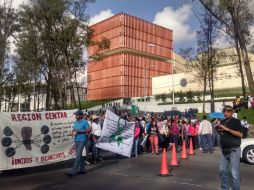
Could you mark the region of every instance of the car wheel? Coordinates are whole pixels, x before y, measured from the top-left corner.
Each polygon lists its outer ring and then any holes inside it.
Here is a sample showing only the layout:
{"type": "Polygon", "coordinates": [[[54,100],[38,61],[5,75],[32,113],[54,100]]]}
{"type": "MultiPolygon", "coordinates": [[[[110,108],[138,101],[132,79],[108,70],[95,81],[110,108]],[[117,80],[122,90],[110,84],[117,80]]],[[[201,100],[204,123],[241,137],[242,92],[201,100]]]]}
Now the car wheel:
{"type": "Polygon", "coordinates": [[[246,147],[243,152],[243,156],[245,161],[249,164],[253,164],[254,166],[254,146],[251,145],[251,146],[246,147]]]}

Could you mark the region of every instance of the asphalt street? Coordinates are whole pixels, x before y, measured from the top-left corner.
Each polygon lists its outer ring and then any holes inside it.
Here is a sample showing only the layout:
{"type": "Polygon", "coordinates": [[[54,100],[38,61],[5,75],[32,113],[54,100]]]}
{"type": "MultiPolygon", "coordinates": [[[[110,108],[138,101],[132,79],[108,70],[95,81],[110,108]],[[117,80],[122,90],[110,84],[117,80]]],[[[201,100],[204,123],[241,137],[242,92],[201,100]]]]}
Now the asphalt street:
{"type": "MultiPolygon", "coordinates": [[[[197,190],[201,190],[220,189],[220,182],[218,173],[219,167],[220,152],[217,148],[213,154],[204,154],[198,150],[196,150],[196,155],[190,156],[188,160],[180,160],[180,167],[175,167],[170,173],[174,176],[164,177],[157,176],[160,172],[161,160],[161,155],[157,156],[150,153],[144,154],[138,157],[129,158],[124,158],[111,153],[107,153],[105,162],[100,164],[94,164],[87,167],[88,172],[85,174],[81,174],[71,178],[66,177],[64,174],[72,164],[72,161],[64,162],[57,164],[40,167],[8,171],[6,171],[0,175],[0,190],[70,190],[87,189],[91,190],[100,189],[106,190],[111,189],[119,189],[152,190],[156,189],[197,190]]],[[[243,162],[241,164],[241,190],[253,190],[254,182],[253,183],[254,169],[254,165],[248,165],[243,162]]],[[[167,151],[167,159],[170,164],[171,152],[167,151]]]]}

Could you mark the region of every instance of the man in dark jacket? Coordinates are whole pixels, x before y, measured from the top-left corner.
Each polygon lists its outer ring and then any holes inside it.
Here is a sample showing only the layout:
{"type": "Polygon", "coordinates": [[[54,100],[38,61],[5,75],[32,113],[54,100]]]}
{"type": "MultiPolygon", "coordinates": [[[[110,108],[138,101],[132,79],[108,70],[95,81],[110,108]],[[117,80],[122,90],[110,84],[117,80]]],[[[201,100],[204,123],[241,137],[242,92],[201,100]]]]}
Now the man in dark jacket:
{"type": "Polygon", "coordinates": [[[220,163],[220,169],[221,189],[224,190],[228,190],[230,186],[234,190],[240,190],[240,156],[241,152],[240,148],[241,142],[241,138],[243,137],[241,124],[240,120],[237,119],[233,117],[233,110],[232,106],[225,106],[223,110],[225,118],[225,119],[220,122],[220,125],[217,126],[217,129],[220,134],[220,140],[222,152],[222,155],[220,163]]]}

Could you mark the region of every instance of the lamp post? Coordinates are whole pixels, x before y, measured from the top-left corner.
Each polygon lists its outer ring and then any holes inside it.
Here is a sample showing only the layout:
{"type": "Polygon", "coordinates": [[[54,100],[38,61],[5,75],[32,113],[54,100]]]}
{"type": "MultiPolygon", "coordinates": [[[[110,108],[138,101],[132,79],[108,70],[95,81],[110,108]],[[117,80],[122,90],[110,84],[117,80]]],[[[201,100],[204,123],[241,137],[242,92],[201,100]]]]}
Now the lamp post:
{"type": "Polygon", "coordinates": [[[175,55],[173,51],[172,52],[173,57],[172,62],[173,62],[172,67],[172,97],[173,101],[172,99],[173,106],[174,108],[175,103],[175,99],[174,84],[174,73],[175,59],[175,55]]]}
{"type": "Polygon", "coordinates": [[[146,112],[146,94],[147,96],[146,87],[146,70],[151,67],[154,67],[154,65],[151,65],[147,67],[144,67],[144,96],[145,110],[145,114],[146,112]]]}
{"type": "MultiPolygon", "coordinates": [[[[171,50],[172,56],[173,58],[166,61],[167,62],[172,64],[171,70],[172,78],[172,98],[173,100],[172,99],[173,106],[174,108],[175,102],[175,97],[174,82],[174,75],[175,59],[175,55],[173,51],[174,50],[171,50]]],[[[148,42],[148,46],[152,48],[157,47],[161,48],[155,44],[149,43],[148,42]]]]}
{"type": "Polygon", "coordinates": [[[146,70],[151,67],[154,67],[154,65],[151,65],[147,67],[144,67],[144,94],[143,95],[145,100],[146,95],[147,97],[146,86],[146,70]]]}

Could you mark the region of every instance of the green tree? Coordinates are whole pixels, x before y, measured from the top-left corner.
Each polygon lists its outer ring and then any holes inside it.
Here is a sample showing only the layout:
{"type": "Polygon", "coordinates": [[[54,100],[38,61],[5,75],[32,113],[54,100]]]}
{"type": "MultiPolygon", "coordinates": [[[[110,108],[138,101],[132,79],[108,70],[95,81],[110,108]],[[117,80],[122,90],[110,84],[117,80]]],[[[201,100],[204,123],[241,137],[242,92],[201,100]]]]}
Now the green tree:
{"type": "Polygon", "coordinates": [[[165,103],[167,98],[167,94],[163,93],[163,95],[162,93],[160,97],[162,101],[164,103],[165,103]]]}
{"type": "MultiPolygon", "coordinates": [[[[75,107],[77,107],[74,90],[74,86],[77,88],[79,108],[81,104],[79,97],[79,85],[77,79],[77,73],[83,70],[85,63],[83,56],[84,49],[89,45],[92,33],[87,24],[88,16],[86,10],[87,4],[93,2],[92,0],[38,0],[31,0],[29,5],[23,5],[19,14],[19,21],[22,29],[17,38],[17,43],[19,59],[20,62],[19,67],[30,66],[34,73],[33,80],[36,84],[41,80],[45,80],[46,102],[46,110],[50,109],[51,107],[52,100],[54,100],[54,109],[65,108],[67,91],[69,89],[71,93],[71,100],[75,107]]],[[[41,85],[35,84],[36,87],[41,85]]],[[[102,44],[102,48],[106,48],[102,44]]]]}
{"type": "MultiPolygon", "coordinates": [[[[243,59],[243,64],[246,72],[249,89],[250,93],[254,95],[254,82],[252,72],[250,65],[250,61],[248,55],[247,46],[249,42],[250,34],[250,27],[253,23],[253,13],[249,6],[249,1],[237,0],[227,0],[213,1],[212,7],[210,6],[211,2],[210,0],[198,0],[212,15],[216,19],[226,28],[226,30],[234,40],[238,54],[239,60],[243,59]]],[[[243,87],[243,93],[245,93],[245,89],[243,87]]],[[[242,85],[244,83],[242,78],[242,85]]],[[[241,64],[241,61],[238,62],[241,64]]],[[[243,79],[243,74],[242,77],[243,79]]]]}
{"type": "Polygon", "coordinates": [[[191,90],[186,93],[186,94],[188,102],[193,102],[194,95],[192,91],[191,90]]]}
{"type": "Polygon", "coordinates": [[[12,69],[8,66],[10,65],[9,60],[10,56],[8,51],[9,47],[9,42],[10,38],[18,29],[17,21],[16,16],[17,16],[15,10],[11,7],[12,3],[12,0],[2,0],[0,4],[0,109],[1,107],[3,92],[3,86],[7,84],[9,80],[13,79],[13,74],[12,69]]]}

